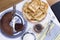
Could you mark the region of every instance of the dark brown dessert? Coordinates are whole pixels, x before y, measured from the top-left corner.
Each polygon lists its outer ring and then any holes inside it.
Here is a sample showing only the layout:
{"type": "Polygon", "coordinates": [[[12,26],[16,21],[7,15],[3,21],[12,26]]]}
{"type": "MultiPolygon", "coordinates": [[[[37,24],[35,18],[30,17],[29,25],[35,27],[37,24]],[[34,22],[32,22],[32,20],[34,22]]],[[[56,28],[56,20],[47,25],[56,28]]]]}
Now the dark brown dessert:
{"type": "Polygon", "coordinates": [[[36,24],[34,27],[34,31],[38,33],[40,33],[42,31],[43,27],[41,24],[36,24]]]}
{"type": "Polygon", "coordinates": [[[13,29],[10,25],[11,19],[12,21],[12,16],[13,16],[12,12],[8,12],[4,15],[3,16],[1,20],[1,28],[3,32],[9,35],[13,35],[13,29]]]}
{"type": "Polygon", "coordinates": [[[24,28],[23,24],[21,23],[16,23],[15,26],[15,30],[18,32],[23,30],[24,28]]]}

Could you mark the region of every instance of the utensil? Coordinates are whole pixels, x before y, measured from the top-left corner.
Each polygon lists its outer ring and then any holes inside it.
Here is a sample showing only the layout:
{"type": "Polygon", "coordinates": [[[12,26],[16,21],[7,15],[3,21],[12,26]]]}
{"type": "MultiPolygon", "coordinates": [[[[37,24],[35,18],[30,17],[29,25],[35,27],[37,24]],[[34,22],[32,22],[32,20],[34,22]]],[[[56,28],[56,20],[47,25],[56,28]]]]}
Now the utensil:
{"type": "Polygon", "coordinates": [[[13,18],[15,16],[16,10],[16,6],[17,5],[13,4],[13,18]]]}
{"type": "Polygon", "coordinates": [[[49,32],[52,24],[53,22],[53,20],[49,20],[51,21],[48,23],[48,28],[46,34],[47,36],[48,32],[50,34],[49,32]]]}

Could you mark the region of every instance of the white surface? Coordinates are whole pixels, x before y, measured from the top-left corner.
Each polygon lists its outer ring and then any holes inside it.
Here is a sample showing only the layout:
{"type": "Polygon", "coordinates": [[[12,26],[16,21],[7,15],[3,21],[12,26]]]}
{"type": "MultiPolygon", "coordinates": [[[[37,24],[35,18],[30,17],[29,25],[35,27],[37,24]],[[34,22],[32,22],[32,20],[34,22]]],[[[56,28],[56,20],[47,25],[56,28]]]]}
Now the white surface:
{"type": "MultiPolygon", "coordinates": [[[[58,21],[50,7],[49,6],[47,13],[48,13],[46,18],[42,21],[40,22],[45,28],[45,23],[49,21],[50,21],[50,19],[54,21],[55,24],[60,25],[58,21]]],[[[0,40],[21,40],[20,37],[16,38],[8,38],[6,37],[0,33],[0,40]]],[[[22,7],[26,1],[26,0],[18,4],[17,5],[16,9],[22,12],[22,7]]],[[[27,27],[33,27],[31,26],[35,25],[29,22],[28,23],[27,27]]],[[[2,13],[6,12],[8,10],[12,9],[12,7],[0,13],[0,16],[2,15],[2,13]]],[[[42,0],[44,1],[46,0],[42,0]]],[[[30,40],[32,40],[31,38],[30,40]]],[[[28,29],[27,28],[27,30],[28,30],[28,29]]],[[[1,18],[1,17],[0,17],[0,18],[1,18]]]]}
{"type": "Polygon", "coordinates": [[[23,40],[28,40],[26,39],[31,40],[32,39],[33,40],[36,38],[31,34],[26,34],[25,36],[24,34],[23,40]]]}

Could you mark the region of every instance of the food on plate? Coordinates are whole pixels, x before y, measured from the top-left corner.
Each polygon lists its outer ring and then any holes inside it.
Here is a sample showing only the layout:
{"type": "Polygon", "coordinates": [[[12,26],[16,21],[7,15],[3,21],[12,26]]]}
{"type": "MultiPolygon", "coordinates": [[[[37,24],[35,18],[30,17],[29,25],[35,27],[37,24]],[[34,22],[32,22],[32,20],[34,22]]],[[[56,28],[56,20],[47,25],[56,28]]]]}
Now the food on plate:
{"type": "Polygon", "coordinates": [[[12,12],[6,12],[8,13],[4,14],[1,20],[1,28],[3,32],[9,35],[13,35],[13,28],[9,25],[12,19],[12,14],[13,16],[12,12]]]}
{"type": "Polygon", "coordinates": [[[36,24],[34,27],[34,31],[37,33],[39,33],[43,30],[43,26],[40,24],[36,24]]]}
{"type": "Polygon", "coordinates": [[[18,32],[23,30],[24,29],[24,25],[21,23],[16,23],[15,26],[15,30],[18,32]]]}
{"type": "Polygon", "coordinates": [[[39,0],[33,0],[30,2],[26,2],[24,5],[22,11],[23,9],[23,13],[24,17],[26,17],[29,21],[33,22],[40,21],[46,17],[47,13],[48,6],[47,3],[44,2],[39,0]]]}

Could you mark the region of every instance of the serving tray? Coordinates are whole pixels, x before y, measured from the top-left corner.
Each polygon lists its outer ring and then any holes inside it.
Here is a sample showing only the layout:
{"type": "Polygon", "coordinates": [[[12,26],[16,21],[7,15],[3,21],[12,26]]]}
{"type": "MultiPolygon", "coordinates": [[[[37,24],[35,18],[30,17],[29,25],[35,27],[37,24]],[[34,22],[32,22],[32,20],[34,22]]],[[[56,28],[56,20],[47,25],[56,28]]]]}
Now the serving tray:
{"type": "MultiPolygon", "coordinates": [[[[27,22],[27,27],[26,25],[27,28],[24,34],[27,33],[31,34],[29,33],[34,34],[34,36],[36,40],[41,40],[39,39],[43,40],[46,36],[46,35],[48,28],[48,24],[52,19],[53,21],[53,16],[55,21],[56,21],[57,24],[59,22],[57,20],[50,8],[48,4],[48,8],[47,15],[44,20],[43,20],[40,22],[36,23],[32,23],[30,22],[26,19],[25,19],[27,22]],[[39,33],[39,34],[35,32],[33,28],[35,24],[42,24],[44,28],[42,31],[42,32],[39,33]],[[56,19],[56,20],[55,20],[55,19],[56,19]]],[[[5,36],[1,33],[0,34],[1,35],[0,39],[3,38],[2,40],[23,40],[21,39],[23,35],[15,38],[9,38],[5,36]]],[[[20,11],[20,13],[21,11],[23,15],[22,8],[24,4],[24,3],[28,1],[29,3],[29,0],[25,0],[23,1],[22,2],[17,4],[16,6],[16,10],[20,11]]],[[[5,14],[8,10],[12,10],[12,7],[11,7],[7,9],[2,12],[1,11],[0,18],[0,20],[3,14],[4,16],[4,12],[5,14]]],[[[47,1],[43,0],[41,0],[45,2],[47,1]]],[[[54,23],[53,25],[50,25],[54,27],[54,23]]],[[[32,40],[31,38],[30,40],[32,40]]],[[[52,29],[52,28],[51,27],[51,29],[52,29]]],[[[28,40],[28,39],[27,38],[27,40],[28,40]]]]}

